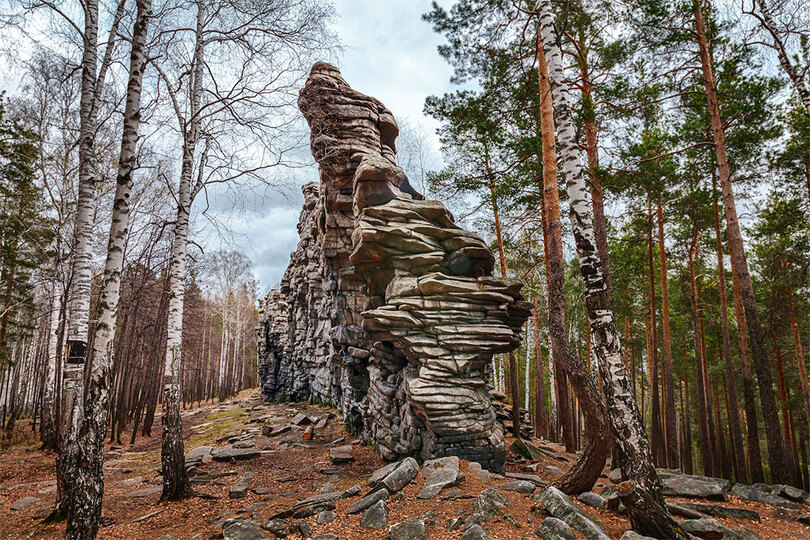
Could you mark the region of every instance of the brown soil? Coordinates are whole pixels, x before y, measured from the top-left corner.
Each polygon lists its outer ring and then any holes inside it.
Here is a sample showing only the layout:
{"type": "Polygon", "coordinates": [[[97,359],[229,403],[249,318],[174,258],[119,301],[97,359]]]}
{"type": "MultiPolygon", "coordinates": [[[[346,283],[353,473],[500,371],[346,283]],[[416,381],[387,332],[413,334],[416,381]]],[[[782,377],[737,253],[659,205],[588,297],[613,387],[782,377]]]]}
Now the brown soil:
{"type": "MultiPolygon", "coordinates": [[[[208,462],[199,468],[206,474],[234,472],[208,484],[196,486],[196,491],[214,498],[192,498],[178,503],[159,503],[159,493],[141,498],[124,498],[125,494],[145,487],[160,486],[161,479],[156,470],[159,465],[159,429],[152,438],[138,439],[135,445],[107,453],[106,460],[126,460],[105,473],[104,525],[98,536],[105,539],[150,540],[167,537],[184,540],[197,533],[203,533],[203,538],[221,538],[221,518],[234,517],[262,521],[294,504],[298,499],[318,493],[317,488],[329,478],[319,470],[331,467],[328,443],[342,436],[354,444],[354,462],[343,467],[335,489],[344,489],[365,482],[369,475],[384,463],[371,447],[360,444],[333,419],[325,429],[317,430],[311,440],[303,441],[303,427],[276,437],[257,437],[257,446],[275,451],[250,460],[233,463],[208,462]],[[245,470],[255,474],[249,486],[270,489],[269,495],[258,495],[249,491],[245,499],[228,499],[228,490],[245,470]],[[242,509],[258,503],[267,504],[253,513],[238,513],[242,509]],[[134,520],[155,512],[154,516],[139,522],[134,520]],[[293,481],[276,481],[292,475],[293,481]],[[286,438],[296,444],[282,444],[286,438]],[[140,477],[133,486],[131,479],[140,477]]],[[[0,539],[63,538],[64,524],[46,524],[36,515],[54,502],[54,454],[39,450],[35,439],[2,449],[0,456],[0,539]],[[10,511],[12,502],[27,496],[39,497],[42,501],[19,511],[10,511]]],[[[447,521],[473,509],[475,496],[488,487],[494,487],[506,480],[481,481],[463,462],[462,469],[467,479],[458,486],[466,498],[425,500],[416,499],[423,481],[422,476],[388,501],[390,524],[417,517],[439,520],[428,527],[430,539],[457,539],[462,531],[447,532],[447,521]]],[[[222,434],[260,425],[251,422],[251,410],[258,404],[247,391],[230,402],[206,405],[184,412],[186,450],[206,444],[214,447],[224,444],[215,442],[222,434]]],[[[770,506],[743,501],[732,497],[724,505],[756,510],[762,517],[761,522],[719,518],[729,528],[742,525],[769,539],[810,538],[810,528],[795,521],[793,516],[781,516],[770,506]]],[[[517,520],[518,528],[499,517],[484,525],[488,533],[496,539],[536,538],[534,532],[544,517],[530,496],[504,491],[513,505],[505,511],[517,520]]],[[[314,534],[335,533],[342,540],[387,538],[387,532],[359,528],[360,515],[348,515],[345,511],[356,498],[338,500],[336,521],[316,526],[314,516],[308,519],[314,534]]],[[[302,410],[320,416],[328,410],[304,404],[280,404],[255,408],[252,415],[274,414],[268,423],[280,425],[302,410]]],[[[583,507],[602,522],[611,538],[619,538],[628,527],[628,521],[616,512],[583,507]]],[[[549,481],[554,479],[543,470],[546,465],[556,465],[565,471],[576,457],[559,450],[557,458],[550,457],[538,467],[538,475],[549,481]]],[[[511,456],[505,468],[511,472],[522,472],[527,462],[511,456]]],[[[302,538],[296,533],[288,538],[302,538]]]]}

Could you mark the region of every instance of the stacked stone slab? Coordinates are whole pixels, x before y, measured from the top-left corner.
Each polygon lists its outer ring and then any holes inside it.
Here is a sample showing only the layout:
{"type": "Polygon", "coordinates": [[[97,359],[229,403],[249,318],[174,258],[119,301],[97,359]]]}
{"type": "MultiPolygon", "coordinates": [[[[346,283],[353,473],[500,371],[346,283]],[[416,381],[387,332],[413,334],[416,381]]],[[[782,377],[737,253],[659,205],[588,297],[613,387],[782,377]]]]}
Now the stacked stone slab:
{"type": "Polygon", "coordinates": [[[318,62],[300,93],[299,106],[311,129],[311,150],[320,168],[320,183],[304,186],[305,203],[298,226],[300,241],[278,290],[270,292],[260,307],[259,348],[262,389],[265,399],[309,399],[330,403],[340,409],[348,426],[372,440],[384,458],[460,456],[499,471],[506,455],[502,431],[496,420],[487,385],[492,354],[509,352],[520,344],[520,328],[530,314],[531,305],[522,299],[520,281],[492,276],[494,258],[479,235],[458,228],[451,213],[439,202],[427,200],[413,189],[396,161],[395,140],[399,130],[392,114],[381,102],[351,89],[334,66],[318,62]]]}

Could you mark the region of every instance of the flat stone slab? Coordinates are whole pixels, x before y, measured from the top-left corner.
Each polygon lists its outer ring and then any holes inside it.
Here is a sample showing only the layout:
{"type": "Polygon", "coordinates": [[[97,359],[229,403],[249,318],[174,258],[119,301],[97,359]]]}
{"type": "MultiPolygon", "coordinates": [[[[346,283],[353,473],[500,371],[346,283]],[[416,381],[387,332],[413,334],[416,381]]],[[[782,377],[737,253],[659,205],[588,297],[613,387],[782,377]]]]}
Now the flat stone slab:
{"type": "Polygon", "coordinates": [[[752,510],[732,507],[726,507],[718,505],[697,503],[684,503],[682,505],[707,515],[717,517],[724,517],[740,519],[745,519],[755,521],[760,521],[760,514],[752,510]]]}
{"type": "Polygon", "coordinates": [[[416,519],[410,519],[396,524],[389,527],[389,540],[427,540],[428,536],[427,529],[423,520],[418,518],[416,519]]]}
{"type": "Polygon", "coordinates": [[[731,530],[718,521],[707,517],[699,519],[689,519],[681,521],[679,524],[685,531],[697,537],[709,540],[722,540],[726,534],[733,534],[731,530]]]}
{"type": "Polygon", "coordinates": [[[591,492],[583,492],[577,496],[577,500],[591,507],[598,509],[604,509],[607,504],[607,500],[601,496],[595,493],[591,492]]]}
{"type": "Polygon", "coordinates": [[[459,471],[450,467],[443,467],[435,469],[431,472],[424,485],[417,497],[421,499],[431,499],[437,496],[444,488],[455,485],[458,480],[459,471]]]}
{"type": "Polygon", "coordinates": [[[41,499],[34,497],[24,497],[15,501],[11,504],[10,509],[16,511],[22,510],[28,507],[41,501],[41,499]]]}
{"type": "Polygon", "coordinates": [[[138,498],[145,497],[161,493],[163,488],[160,486],[153,486],[131,492],[124,495],[123,496],[127,498],[138,498]]]}
{"type": "Polygon", "coordinates": [[[227,519],[223,524],[223,540],[268,540],[273,538],[262,531],[256,522],[245,520],[241,520],[227,519]]]}
{"type": "Polygon", "coordinates": [[[524,480],[514,480],[501,485],[497,486],[498,489],[520,493],[527,494],[534,492],[537,487],[535,483],[524,480]]]}
{"type": "Polygon", "coordinates": [[[550,487],[534,497],[535,500],[542,503],[548,513],[557,518],[565,522],[572,528],[577,530],[591,540],[610,540],[601,524],[594,518],[575,505],[570,498],[558,489],[554,487],[550,487]]]}
{"type": "Polygon", "coordinates": [[[730,491],[731,495],[738,497],[742,499],[767,504],[774,506],[792,509],[801,509],[802,507],[794,502],[783,499],[783,498],[764,491],[754,486],[742,484],[735,484],[730,491]]]}
{"type": "Polygon", "coordinates": [[[389,496],[388,490],[382,488],[367,495],[356,501],[348,508],[347,513],[352,514],[356,514],[365,510],[380,501],[386,500],[389,496]]]}
{"type": "Polygon", "coordinates": [[[409,457],[402,460],[379,482],[378,486],[373,486],[374,489],[379,486],[383,486],[388,490],[389,494],[394,494],[398,492],[415,478],[420,470],[418,462],[413,457],[409,457]]]}
{"type": "Polygon", "coordinates": [[[343,446],[330,449],[329,453],[329,457],[331,462],[336,465],[353,462],[355,458],[354,457],[351,452],[353,447],[349,446],[343,446]]]}
{"type": "Polygon", "coordinates": [[[260,450],[253,448],[236,448],[232,446],[223,446],[225,447],[218,448],[212,451],[211,455],[214,460],[224,462],[235,460],[246,460],[251,459],[260,455],[260,450]]]}
{"type": "Polygon", "coordinates": [[[380,500],[365,510],[360,521],[360,526],[364,528],[383,529],[387,528],[388,524],[388,508],[383,500],[380,500]]]}
{"type": "Polygon", "coordinates": [[[730,487],[730,483],[728,480],[706,477],[689,475],[660,473],[658,475],[661,482],[663,495],[669,497],[676,497],[697,498],[722,501],[727,501],[730,487]]]}
{"type": "Polygon", "coordinates": [[[576,537],[568,524],[558,518],[552,517],[547,517],[536,531],[535,533],[541,540],[576,540],[576,537]]]}

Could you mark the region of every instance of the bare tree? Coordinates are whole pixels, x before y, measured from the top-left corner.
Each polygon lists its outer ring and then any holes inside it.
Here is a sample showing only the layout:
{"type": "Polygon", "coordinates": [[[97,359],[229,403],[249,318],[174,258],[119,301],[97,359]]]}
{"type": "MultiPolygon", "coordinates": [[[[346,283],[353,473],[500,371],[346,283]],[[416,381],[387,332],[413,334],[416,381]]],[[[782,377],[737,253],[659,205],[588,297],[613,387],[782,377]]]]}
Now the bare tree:
{"type": "Polygon", "coordinates": [[[311,0],[275,0],[247,4],[233,0],[195,0],[190,11],[179,6],[161,28],[160,62],[156,64],[159,74],[159,90],[169,95],[182,150],[179,181],[174,194],[177,206],[170,271],[167,341],[164,376],[162,468],[164,480],[163,500],[175,500],[190,496],[191,490],[185,470],[180,411],[180,373],[184,292],[191,207],[197,195],[213,184],[256,181],[267,182],[271,167],[291,162],[290,153],[300,145],[300,140],[290,141],[284,137],[298,117],[291,113],[299,83],[314,57],[328,52],[334,41],[328,29],[332,13],[331,5],[311,0]]]}

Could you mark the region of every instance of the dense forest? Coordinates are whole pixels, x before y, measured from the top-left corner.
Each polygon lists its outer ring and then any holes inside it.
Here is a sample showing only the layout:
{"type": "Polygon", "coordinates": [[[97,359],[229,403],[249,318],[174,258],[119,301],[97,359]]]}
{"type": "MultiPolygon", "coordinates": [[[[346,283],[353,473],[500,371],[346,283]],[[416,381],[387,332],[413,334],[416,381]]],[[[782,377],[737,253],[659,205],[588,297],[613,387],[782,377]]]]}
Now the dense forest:
{"type": "MultiPolygon", "coordinates": [[[[433,4],[421,17],[444,41],[438,52],[453,70],[454,92],[426,97],[424,111],[441,125],[435,138],[416,129],[402,129],[398,159],[416,187],[442,202],[483,234],[496,256],[496,273],[522,279],[524,296],[535,305],[518,351],[493,358],[490,376],[495,392],[529,411],[535,434],[602,462],[611,453],[637,485],[640,499],[630,521],[644,530],[679,536],[662,503],[651,465],[749,483],[789,484],[809,490],[810,396],[803,346],[810,330],[810,5],[800,0],[756,0],[733,3],[705,0],[539,0],[462,0],[433,4]]],[[[58,496],[52,519],[67,518],[68,538],[95,538],[101,513],[103,448],[157,435],[156,416],[161,416],[163,500],[180,500],[192,494],[185,468],[180,410],[199,401],[224,399],[257,384],[255,329],[259,291],[250,259],[225,241],[204,243],[203,228],[227,239],[227,226],[212,209],[224,198],[235,207],[296,181],[284,171],[301,167],[308,137],[294,103],[312,63],[340,53],[331,4],[312,0],[84,0],[0,2],[0,30],[20,78],[0,102],[0,420],[4,445],[34,430],[45,448],[57,450],[58,496]]],[[[518,406],[511,427],[520,436],[518,406]]],[[[584,466],[579,482],[594,483],[584,466]]]]}

